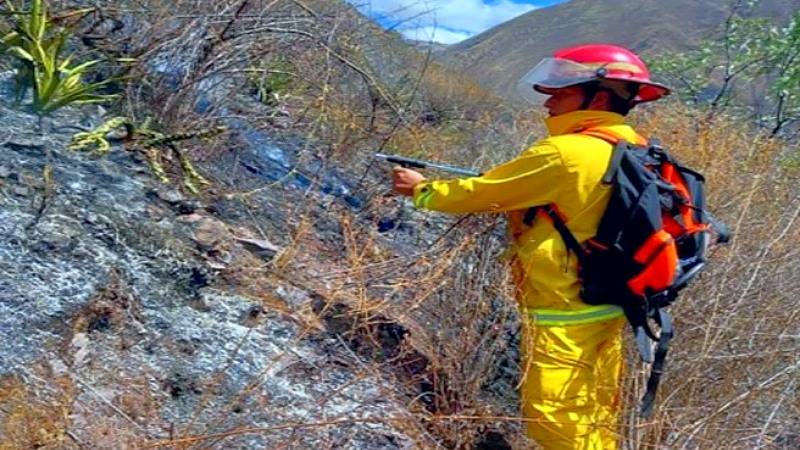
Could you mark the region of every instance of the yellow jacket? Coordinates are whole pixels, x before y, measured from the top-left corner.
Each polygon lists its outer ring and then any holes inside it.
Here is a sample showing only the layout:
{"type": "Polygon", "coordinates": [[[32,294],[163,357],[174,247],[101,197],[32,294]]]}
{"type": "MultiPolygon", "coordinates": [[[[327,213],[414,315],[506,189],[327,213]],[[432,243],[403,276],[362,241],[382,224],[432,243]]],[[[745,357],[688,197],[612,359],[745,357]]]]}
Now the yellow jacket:
{"type": "Polygon", "coordinates": [[[568,252],[560,236],[549,221],[538,218],[530,228],[522,224],[525,211],[533,206],[555,203],[566,218],[568,227],[579,241],[583,242],[595,235],[601,217],[610,198],[611,188],[602,184],[601,180],[607,169],[613,147],[602,139],[576,133],[587,128],[607,130],[632,142],[641,142],[643,138],[623,122],[623,116],[610,112],[581,110],[549,118],[545,121],[551,136],[536,143],[513,160],[493,168],[480,177],[422,182],[414,188],[414,202],[417,207],[453,213],[490,212],[507,212],[512,240],[513,271],[517,287],[517,296],[521,306],[542,311],[570,311],[587,310],[588,306],[579,299],[580,285],[577,276],[577,261],[575,255],[568,252]]]}

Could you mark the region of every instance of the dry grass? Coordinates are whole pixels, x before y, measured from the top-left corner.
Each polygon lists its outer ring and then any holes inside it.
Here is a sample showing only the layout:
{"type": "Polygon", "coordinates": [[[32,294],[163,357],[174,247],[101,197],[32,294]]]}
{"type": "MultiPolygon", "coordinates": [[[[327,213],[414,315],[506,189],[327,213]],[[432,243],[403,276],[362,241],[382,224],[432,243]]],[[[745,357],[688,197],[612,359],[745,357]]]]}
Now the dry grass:
{"type": "Polygon", "coordinates": [[[45,399],[32,395],[30,388],[19,378],[5,377],[0,380],[0,439],[0,449],[11,450],[32,448],[53,449],[69,447],[70,439],[67,432],[70,422],[71,403],[75,388],[68,379],[60,379],[52,381],[49,387],[57,393],[53,397],[45,399]]]}

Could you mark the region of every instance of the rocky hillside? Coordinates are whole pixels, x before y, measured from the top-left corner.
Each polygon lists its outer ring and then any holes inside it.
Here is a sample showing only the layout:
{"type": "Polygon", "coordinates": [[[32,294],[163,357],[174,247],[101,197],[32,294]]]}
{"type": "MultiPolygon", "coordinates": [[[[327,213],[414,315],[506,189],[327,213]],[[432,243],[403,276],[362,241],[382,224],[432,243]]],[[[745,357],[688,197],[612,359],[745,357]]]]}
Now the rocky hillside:
{"type": "MultiPolygon", "coordinates": [[[[516,98],[514,91],[517,80],[539,60],[561,47],[588,42],[609,42],[621,44],[645,54],[662,50],[686,50],[699,40],[713,36],[730,11],[730,2],[685,0],[571,0],[561,4],[532,11],[489,30],[479,35],[449,47],[436,55],[440,60],[474,78],[482,85],[508,98],[516,98]]],[[[800,0],[763,0],[753,11],[754,16],[774,18],[778,23],[785,23],[792,14],[800,8],[800,0]]]]}
{"type": "MultiPolygon", "coordinates": [[[[257,229],[241,224],[235,217],[248,212],[232,201],[205,202],[190,198],[173,189],[159,187],[134,155],[115,145],[110,159],[101,160],[66,150],[77,110],[47,123],[45,130],[37,130],[36,117],[8,109],[7,98],[0,106],[4,122],[0,163],[0,320],[0,406],[0,442],[30,443],[31,447],[108,449],[131,448],[147,440],[155,443],[176,436],[204,435],[241,428],[269,428],[278,424],[345,421],[355,413],[404,417],[404,405],[390,394],[397,389],[389,377],[361,374],[358,359],[342,338],[337,339],[316,316],[314,294],[298,288],[296,282],[250,276],[265,284],[238,290],[223,279],[229,267],[257,269],[270,262],[283,248],[264,239],[257,229]],[[49,166],[52,185],[41,176],[49,166]],[[306,317],[315,324],[301,323],[297,318],[306,317]]],[[[329,446],[367,449],[408,447],[409,437],[396,428],[365,420],[342,427],[316,427],[295,435],[290,428],[270,434],[245,432],[224,440],[226,448],[274,448],[284,442],[303,449],[326,441],[329,446]]],[[[278,155],[282,147],[258,141],[238,164],[266,165],[260,154],[278,155]]],[[[251,207],[274,212],[275,224],[281,224],[275,205],[258,202],[251,207]]],[[[98,116],[87,115],[83,124],[97,123],[98,116]]],[[[286,201],[294,195],[289,191],[280,196],[286,201]]]]}

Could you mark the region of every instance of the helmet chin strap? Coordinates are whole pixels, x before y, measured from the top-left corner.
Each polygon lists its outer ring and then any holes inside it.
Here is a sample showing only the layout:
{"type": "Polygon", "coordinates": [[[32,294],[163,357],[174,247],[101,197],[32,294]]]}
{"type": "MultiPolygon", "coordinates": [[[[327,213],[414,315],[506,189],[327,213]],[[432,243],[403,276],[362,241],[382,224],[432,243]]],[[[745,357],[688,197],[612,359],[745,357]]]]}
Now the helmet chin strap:
{"type": "Polygon", "coordinates": [[[598,92],[600,87],[598,81],[592,81],[594,82],[587,83],[582,86],[584,96],[583,101],[579,109],[582,110],[587,110],[590,105],[594,99],[598,92]]]}
{"type": "Polygon", "coordinates": [[[599,72],[603,69],[599,69],[598,74],[598,79],[581,85],[583,90],[584,97],[579,110],[587,110],[598,94],[601,90],[607,91],[612,97],[612,102],[617,101],[615,97],[624,101],[629,109],[634,106],[634,100],[637,95],[638,85],[634,89],[634,84],[626,84],[623,88],[626,95],[624,95],[612,87],[607,86],[603,86],[601,79],[605,76],[605,72],[599,72]]]}
{"type": "Polygon", "coordinates": [[[604,67],[599,67],[595,72],[596,80],[590,82],[583,85],[584,98],[582,104],[580,108],[582,110],[586,110],[594,99],[600,89],[601,80],[606,77],[607,73],[607,69],[604,67]]]}

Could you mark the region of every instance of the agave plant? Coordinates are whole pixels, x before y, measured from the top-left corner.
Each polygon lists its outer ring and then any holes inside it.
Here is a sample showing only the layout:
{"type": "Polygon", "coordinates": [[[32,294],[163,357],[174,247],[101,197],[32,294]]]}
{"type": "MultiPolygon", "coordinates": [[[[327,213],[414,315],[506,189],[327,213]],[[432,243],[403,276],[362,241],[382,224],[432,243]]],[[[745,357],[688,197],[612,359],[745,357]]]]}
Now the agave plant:
{"type": "MultiPolygon", "coordinates": [[[[29,90],[33,91],[32,108],[40,117],[67,105],[77,104],[104,103],[117,97],[114,95],[100,94],[101,89],[109,84],[118,80],[114,77],[95,83],[85,83],[82,79],[87,72],[102,60],[95,60],[74,64],[72,55],[62,57],[71,29],[54,26],[48,18],[46,3],[42,0],[31,0],[30,11],[24,11],[10,0],[5,0],[8,10],[4,14],[9,20],[0,40],[0,50],[14,57],[16,61],[17,102],[21,102],[29,90]]],[[[87,12],[91,10],[81,10],[76,13],[87,12]]]]}

